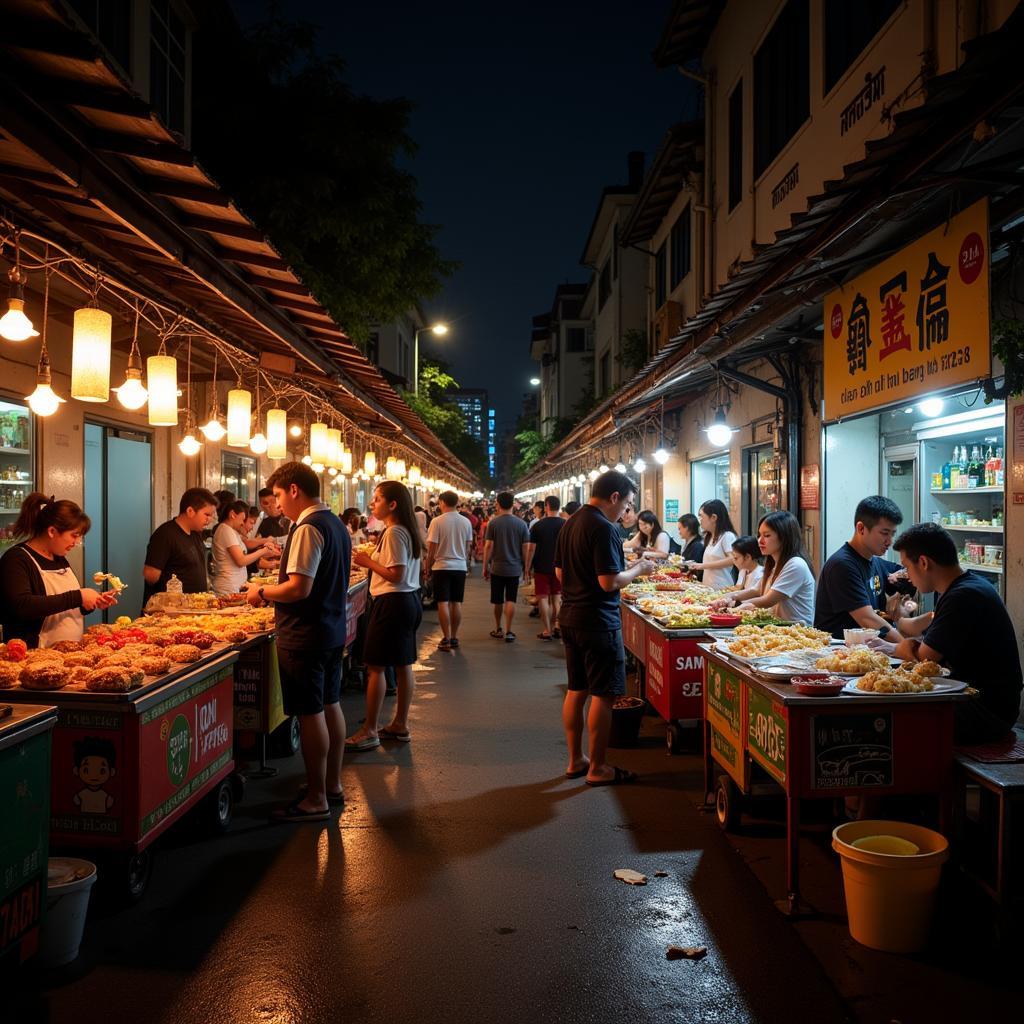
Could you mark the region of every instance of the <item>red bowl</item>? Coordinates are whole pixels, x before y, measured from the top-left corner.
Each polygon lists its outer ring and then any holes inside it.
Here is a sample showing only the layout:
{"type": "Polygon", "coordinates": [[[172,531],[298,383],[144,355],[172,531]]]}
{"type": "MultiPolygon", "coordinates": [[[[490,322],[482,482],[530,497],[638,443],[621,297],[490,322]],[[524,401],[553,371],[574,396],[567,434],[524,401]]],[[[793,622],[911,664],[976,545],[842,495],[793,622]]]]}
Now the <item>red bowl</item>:
{"type": "Polygon", "coordinates": [[[791,677],[790,681],[795,691],[803,695],[817,697],[838,695],[846,685],[847,680],[841,677],[832,676],[826,673],[818,674],[814,673],[791,677]]]}
{"type": "Polygon", "coordinates": [[[742,617],[738,615],[726,614],[710,614],[709,620],[713,626],[722,627],[734,627],[740,625],[742,621],[742,617]]]}

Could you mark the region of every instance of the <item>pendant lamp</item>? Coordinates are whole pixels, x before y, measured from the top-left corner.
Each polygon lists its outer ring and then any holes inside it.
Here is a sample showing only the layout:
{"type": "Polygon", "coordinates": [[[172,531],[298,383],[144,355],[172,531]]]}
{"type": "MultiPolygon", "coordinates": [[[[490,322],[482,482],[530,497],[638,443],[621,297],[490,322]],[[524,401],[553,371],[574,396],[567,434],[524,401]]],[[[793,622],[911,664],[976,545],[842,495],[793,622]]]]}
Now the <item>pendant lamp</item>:
{"type": "Polygon", "coordinates": [[[99,276],[97,276],[90,305],[75,311],[73,323],[71,397],[80,401],[101,403],[109,401],[112,319],[110,314],[98,307],[99,276]]]}
{"type": "Polygon", "coordinates": [[[125,408],[132,411],[141,409],[148,399],[148,393],[142,382],[142,363],[138,345],[138,334],[140,314],[138,305],[136,304],[132,346],[130,351],[126,371],[125,380],[119,388],[113,389],[118,396],[119,403],[125,408]]]}
{"type": "Polygon", "coordinates": [[[8,273],[9,288],[8,309],[0,319],[0,336],[10,341],[19,342],[38,336],[39,332],[35,330],[31,321],[24,312],[24,286],[26,278],[20,267],[20,232],[16,231],[14,236],[15,242],[15,264],[8,273]]]}
{"type": "Polygon", "coordinates": [[[328,425],[321,421],[316,421],[310,425],[309,431],[310,443],[309,449],[313,464],[325,465],[327,461],[328,449],[328,425]]]}
{"type": "Polygon", "coordinates": [[[213,370],[211,406],[207,422],[200,426],[200,430],[208,440],[215,443],[220,441],[224,436],[226,431],[219,418],[219,408],[217,382],[218,353],[215,351],[213,370]]]}
{"type": "Polygon", "coordinates": [[[376,475],[377,467],[377,456],[375,451],[371,450],[367,450],[364,456],[363,470],[367,477],[371,477],[376,475]]]}
{"type": "Polygon", "coordinates": [[[286,459],[288,455],[287,448],[287,414],[285,410],[278,408],[268,410],[266,431],[267,439],[267,454],[269,458],[276,460],[286,459]]]}
{"type": "Polygon", "coordinates": [[[33,413],[41,417],[52,415],[65,400],[57,395],[52,389],[50,362],[46,342],[46,332],[48,316],[48,307],[49,287],[51,271],[47,268],[44,279],[43,328],[40,353],[37,369],[37,386],[31,395],[27,396],[28,404],[33,413]]]}
{"type": "Polygon", "coordinates": [[[166,354],[165,340],[161,339],[160,346],[157,354],[147,358],[147,378],[149,394],[149,424],[155,426],[176,426],[178,422],[178,405],[177,362],[176,358],[166,354]]]}
{"type": "Polygon", "coordinates": [[[257,432],[250,438],[249,445],[250,449],[254,454],[261,455],[266,452],[268,445],[267,438],[259,428],[261,403],[260,405],[259,376],[257,371],[256,388],[256,416],[257,432]]]}
{"type": "Polygon", "coordinates": [[[240,378],[233,389],[228,392],[227,415],[227,445],[235,447],[245,447],[249,445],[251,436],[252,404],[252,394],[243,388],[240,378]]]}

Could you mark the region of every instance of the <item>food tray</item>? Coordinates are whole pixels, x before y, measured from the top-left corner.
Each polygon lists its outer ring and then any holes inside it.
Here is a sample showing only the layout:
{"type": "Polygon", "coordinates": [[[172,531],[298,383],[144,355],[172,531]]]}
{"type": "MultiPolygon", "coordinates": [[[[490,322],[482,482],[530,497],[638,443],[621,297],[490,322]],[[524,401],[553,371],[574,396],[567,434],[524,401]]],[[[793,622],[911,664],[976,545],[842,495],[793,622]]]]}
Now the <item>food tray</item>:
{"type": "Polygon", "coordinates": [[[865,691],[857,688],[856,679],[849,679],[842,692],[864,697],[911,697],[920,696],[925,697],[940,694],[961,692],[967,688],[968,684],[963,681],[937,677],[929,677],[933,685],[933,690],[916,693],[890,693],[874,691],[865,691]]]}
{"type": "Polygon", "coordinates": [[[240,615],[250,610],[246,604],[213,609],[206,608],[198,609],[193,609],[178,607],[169,607],[153,609],[145,614],[152,615],[165,615],[172,617],[223,615],[240,615]]]}

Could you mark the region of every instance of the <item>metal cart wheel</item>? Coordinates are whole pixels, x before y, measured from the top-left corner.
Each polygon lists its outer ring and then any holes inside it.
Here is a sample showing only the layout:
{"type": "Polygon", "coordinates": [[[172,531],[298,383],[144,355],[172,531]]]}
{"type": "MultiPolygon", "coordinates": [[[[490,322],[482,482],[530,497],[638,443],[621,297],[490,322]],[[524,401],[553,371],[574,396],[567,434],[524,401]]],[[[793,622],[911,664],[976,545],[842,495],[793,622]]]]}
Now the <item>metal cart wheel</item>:
{"type": "Polygon", "coordinates": [[[682,753],[685,742],[683,727],[677,722],[671,722],[667,725],[666,732],[666,743],[668,754],[675,755],[682,753]]]}
{"type": "Polygon", "coordinates": [[[123,862],[121,869],[122,873],[121,890],[128,903],[133,904],[141,900],[148,888],[151,878],[154,859],[154,854],[147,849],[128,856],[123,862]]]}
{"type": "Polygon", "coordinates": [[[221,782],[204,800],[203,811],[205,822],[214,834],[222,834],[228,830],[232,817],[235,800],[235,784],[230,776],[221,782]]]}
{"type": "Polygon", "coordinates": [[[272,748],[274,756],[291,757],[298,753],[301,743],[299,720],[297,716],[291,716],[276,729],[271,737],[272,748]]]}
{"type": "Polygon", "coordinates": [[[717,778],[715,797],[715,808],[716,818],[720,827],[725,831],[730,832],[735,831],[739,825],[742,811],[741,806],[742,796],[737,786],[728,775],[721,775],[717,778]]]}

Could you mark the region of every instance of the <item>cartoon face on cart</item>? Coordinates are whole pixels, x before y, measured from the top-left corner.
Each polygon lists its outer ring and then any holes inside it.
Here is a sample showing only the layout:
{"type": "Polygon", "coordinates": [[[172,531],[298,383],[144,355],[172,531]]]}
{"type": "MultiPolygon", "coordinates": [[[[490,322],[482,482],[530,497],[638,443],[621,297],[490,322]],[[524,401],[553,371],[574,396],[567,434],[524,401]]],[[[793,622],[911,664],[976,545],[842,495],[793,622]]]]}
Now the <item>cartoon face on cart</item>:
{"type": "Polygon", "coordinates": [[[116,773],[116,751],[112,741],[88,736],[74,743],[74,761],[73,772],[83,784],[83,788],[73,796],[73,802],[84,814],[107,814],[114,803],[114,798],[105,791],[105,785],[116,773]]]}

